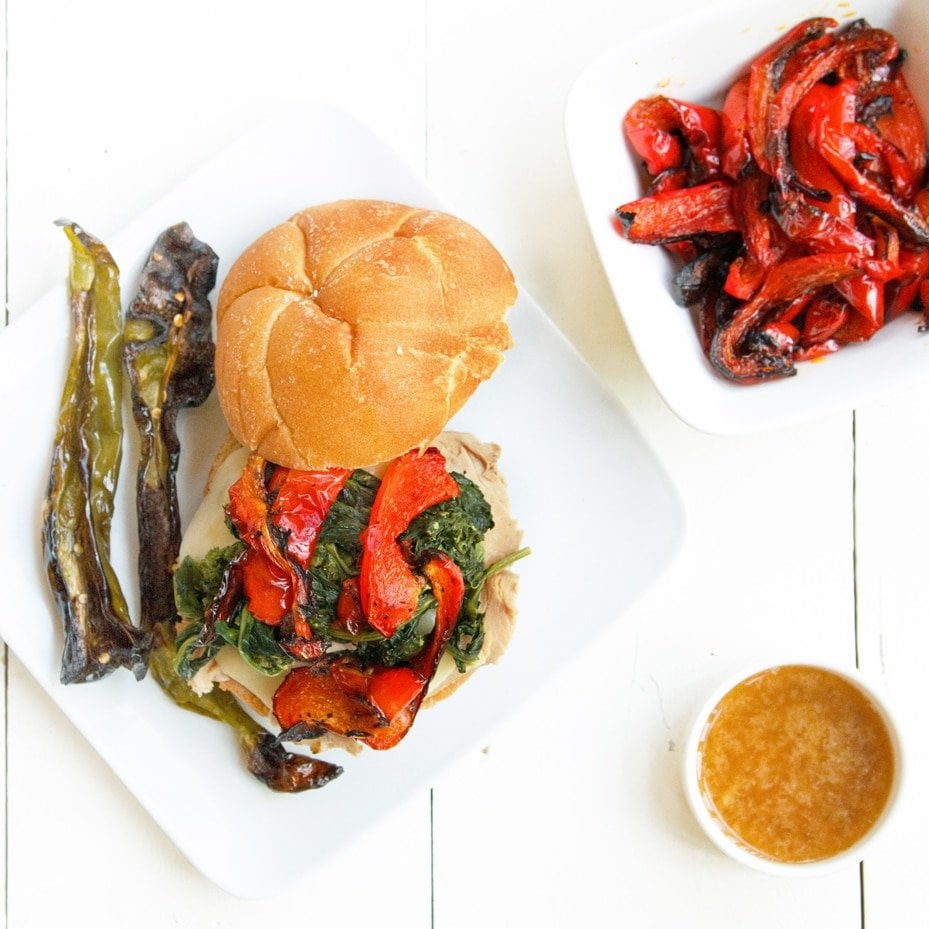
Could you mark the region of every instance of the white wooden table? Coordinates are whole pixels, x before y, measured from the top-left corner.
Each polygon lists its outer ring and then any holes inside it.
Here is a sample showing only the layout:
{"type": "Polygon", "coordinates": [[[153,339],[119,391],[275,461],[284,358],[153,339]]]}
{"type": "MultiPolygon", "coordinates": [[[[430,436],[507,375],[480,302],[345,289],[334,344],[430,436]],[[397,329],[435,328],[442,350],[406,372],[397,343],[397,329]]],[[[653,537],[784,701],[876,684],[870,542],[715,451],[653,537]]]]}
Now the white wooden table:
{"type": "MultiPolygon", "coordinates": [[[[913,393],[780,432],[749,438],[714,438],[686,427],[666,408],[637,360],[592,248],[565,153],[561,114],[572,79],[587,61],[635,30],[689,8],[687,0],[654,0],[649,4],[476,1],[461,5],[425,1],[224,3],[6,0],[5,296],[10,318],[24,311],[63,276],[67,251],[53,219],[72,216],[105,239],[253,123],[268,107],[313,96],[351,111],[387,141],[500,247],[524,288],[542,305],[619,398],[666,467],[687,507],[688,529],[682,552],[657,584],[603,636],[442,777],[296,885],[269,899],[247,902],[222,893],[193,869],[9,652],[3,689],[4,917],[8,927],[238,927],[300,923],[379,927],[562,926],[898,928],[929,924],[929,714],[926,707],[929,509],[929,398],[913,393]],[[741,663],[774,653],[787,643],[812,656],[858,665],[881,678],[905,722],[911,779],[892,835],[865,863],[823,878],[788,882],[747,871],[716,852],[702,836],[684,804],[677,771],[688,718],[704,690],[741,663]],[[159,119],[159,107],[185,98],[198,101],[183,121],[159,119]]],[[[602,551],[590,553],[608,571],[624,570],[602,551]]],[[[15,437],[4,436],[4,454],[15,454],[15,437]]]]}

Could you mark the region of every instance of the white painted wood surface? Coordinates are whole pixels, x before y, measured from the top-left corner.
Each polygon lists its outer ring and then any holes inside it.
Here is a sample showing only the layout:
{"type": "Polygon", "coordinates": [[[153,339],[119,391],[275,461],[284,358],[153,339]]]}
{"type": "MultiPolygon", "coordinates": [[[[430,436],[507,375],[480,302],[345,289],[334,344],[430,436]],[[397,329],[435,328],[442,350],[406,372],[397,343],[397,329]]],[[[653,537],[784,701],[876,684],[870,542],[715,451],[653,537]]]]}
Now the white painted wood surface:
{"type": "MultiPolygon", "coordinates": [[[[394,811],[344,852],[275,898],[247,902],[223,894],[194,870],[10,654],[4,690],[4,919],[7,927],[248,927],[297,920],[328,926],[429,927],[513,926],[790,927],[887,929],[928,924],[929,728],[926,706],[929,399],[915,394],[758,438],[718,438],[690,430],[663,405],[635,356],[589,240],[566,157],[561,124],[564,100],[574,76],[587,61],[629,33],[684,10],[686,0],[661,0],[638,6],[593,0],[527,4],[480,0],[461,6],[423,1],[159,3],[6,0],[6,301],[13,318],[63,277],[67,249],[51,221],[65,214],[105,238],[272,108],[319,98],[353,112],[421,171],[449,204],[484,230],[510,261],[523,287],[538,300],[625,405],[681,492],[688,514],[687,538],[674,564],[640,602],[430,789],[394,811]],[[881,677],[906,723],[910,788],[891,836],[865,863],[825,878],[789,882],[753,874],[726,860],[704,840],[685,807],[677,772],[688,719],[705,692],[732,669],[785,651],[853,663],[881,677]]],[[[606,551],[590,552],[591,570],[622,571],[606,551]]]]}

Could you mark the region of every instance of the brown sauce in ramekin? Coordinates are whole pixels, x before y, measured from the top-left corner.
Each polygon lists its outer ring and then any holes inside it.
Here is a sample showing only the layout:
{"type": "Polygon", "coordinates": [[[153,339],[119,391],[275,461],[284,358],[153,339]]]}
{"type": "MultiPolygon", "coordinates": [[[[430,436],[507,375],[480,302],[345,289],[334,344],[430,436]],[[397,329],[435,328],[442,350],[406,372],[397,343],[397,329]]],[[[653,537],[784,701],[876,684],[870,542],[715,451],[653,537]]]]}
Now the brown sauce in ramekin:
{"type": "Polygon", "coordinates": [[[699,783],[706,804],[738,842],[760,855],[785,863],[811,862],[829,858],[851,847],[871,829],[887,805],[894,781],[895,755],[892,739],[881,713],[860,689],[840,675],[821,668],[787,664],[752,675],[729,691],[711,713],[701,741],[699,783]]]}

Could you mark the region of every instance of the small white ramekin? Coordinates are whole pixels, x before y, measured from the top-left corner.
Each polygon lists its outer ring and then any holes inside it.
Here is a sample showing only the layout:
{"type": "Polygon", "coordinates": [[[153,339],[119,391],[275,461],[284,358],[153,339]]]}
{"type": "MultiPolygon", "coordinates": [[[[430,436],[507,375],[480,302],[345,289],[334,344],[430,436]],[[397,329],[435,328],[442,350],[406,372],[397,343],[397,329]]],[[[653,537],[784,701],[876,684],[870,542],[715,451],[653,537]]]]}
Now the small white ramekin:
{"type": "Polygon", "coordinates": [[[857,670],[834,666],[817,661],[790,660],[768,665],[753,667],[729,678],[713,691],[694,718],[683,757],[683,780],[686,797],[695,817],[710,840],[723,852],[736,861],[767,874],[788,877],[810,877],[832,872],[854,862],[862,860],[866,849],[884,832],[897,806],[905,773],[904,759],[900,729],[881,691],[857,670]],[[746,679],[767,670],[790,665],[800,665],[829,671],[853,685],[867,697],[879,713],[889,733],[895,761],[894,780],[885,806],[879,818],[867,833],[849,848],[829,858],[811,862],[793,863],[779,861],[765,856],[741,843],[706,803],[699,782],[701,744],[711,715],[718,704],[730,690],[746,679]]]}

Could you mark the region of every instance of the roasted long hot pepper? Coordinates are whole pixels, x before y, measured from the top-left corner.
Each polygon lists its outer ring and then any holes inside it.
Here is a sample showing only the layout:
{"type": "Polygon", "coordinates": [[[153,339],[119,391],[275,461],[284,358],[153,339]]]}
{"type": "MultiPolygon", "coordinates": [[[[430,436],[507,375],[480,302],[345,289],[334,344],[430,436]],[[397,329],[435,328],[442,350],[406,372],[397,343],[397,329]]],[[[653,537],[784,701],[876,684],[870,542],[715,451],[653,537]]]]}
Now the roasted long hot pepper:
{"type": "Polygon", "coordinates": [[[137,506],[140,548],[139,569],[141,600],[140,628],[150,632],[158,621],[175,619],[172,573],[181,542],[176,477],[180,448],[176,428],[177,410],[202,404],[210,394],[214,381],[213,365],[212,312],[207,298],[215,285],[218,257],[208,245],[196,239],[186,222],[166,229],[158,238],[143,269],[138,292],[127,310],[125,324],[125,364],[132,390],[132,407],[141,442],[137,482],[137,506]]]}
{"type": "Polygon", "coordinates": [[[199,695],[192,690],[188,682],[179,677],[174,668],[175,645],[174,632],[171,623],[159,623],[155,630],[155,643],[151,654],[150,665],[152,675],[178,706],[230,726],[235,732],[244,754],[248,770],[258,779],[277,792],[293,793],[324,786],[342,773],[342,767],[326,761],[285,750],[278,740],[248,714],[232,694],[218,689],[199,695]]]}
{"type": "Polygon", "coordinates": [[[63,225],[72,247],[69,280],[69,296],[74,343],[63,391],[43,515],[43,545],[48,576],[64,626],[64,644],[60,675],[63,684],[97,680],[119,667],[128,667],[138,679],[145,675],[148,636],[132,625],[127,604],[110,561],[110,534],[115,492],[122,452],[122,328],[118,269],[105,245],[73,223],[63,225]]]}
{"type": "Polygon", "coordinates": [[[275,791],[294,792],[323,786],[342,772],[340,766],[284,750],[276,738],[255,721],[230,693],[219,690],[197,695],[175,670],[177,612],[174,599],[173,570],[181,540],[176,484],[176,475],[181,450],[176,429],[176,417],[180,408],[198,406],[206,400],[214,384],[211,293],[215,283],[218,258],[210,247],[196,238],[187,223],[179,223],[160,234],[143,269],[139,290],[127,312],[125,327],[125,364],[132,388],[133,414],[140,436],[140,454],[137,479],[137,503],[140,549],[141,626],[152,633],[153,645],[149,660],[152,676],[170,698],[179,706],[233,727],[245,755],[248,771],[275,791]]]}

